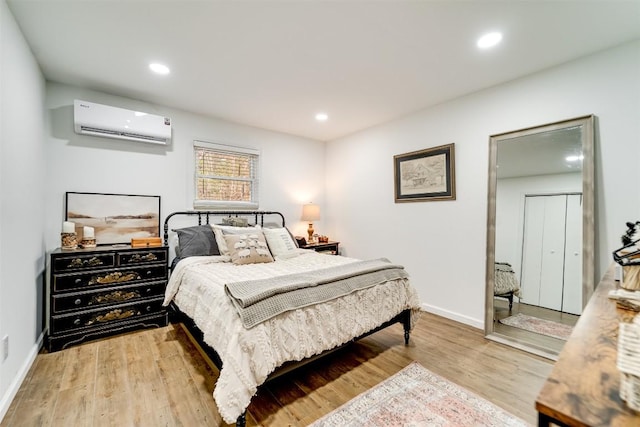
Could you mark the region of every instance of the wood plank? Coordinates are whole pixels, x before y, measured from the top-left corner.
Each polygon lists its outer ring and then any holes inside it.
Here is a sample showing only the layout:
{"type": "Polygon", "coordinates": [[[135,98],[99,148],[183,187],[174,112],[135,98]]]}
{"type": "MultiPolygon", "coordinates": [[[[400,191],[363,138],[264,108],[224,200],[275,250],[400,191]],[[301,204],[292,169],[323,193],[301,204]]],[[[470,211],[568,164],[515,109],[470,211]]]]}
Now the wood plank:
{"type": "MultiPolygon", "coordinates": [[[[38,355],[29,374],[11,405],[0,427],[71,425],[103,426],[120,425],[224,425],[211,396],[219,373],[192,343],[179,325],[170,325],[164,328],[143,330],[89,343],[51,354],[44,352],[38,355]],[[95,366],[93,379],[90,366],[95,366]]],[[[476,393],[533,424],[538,419],[534,406],[535,396],[553,366],[550,361],[485,339],[481,330],[424,312],[412,333],[409,346],[404,346],[402,326],[395,325],[264,385],[249,407],[246,425],[307,425],[397,372],[416,359],[428,369],[476,393]]]]}
{"type": "Polygon", "coordinates": [[[62,380],[60,386],[61,390],[74,389],[80,387],[89,385],[93,386],[95,382],[97,374],[97,362],[96,358],[97,346],[85,345],[81,345],[70,348],[67,353],[66,362],[64,366],[64,371],[62,375],[62,380]]]}
{"type": "Polygon", "coordinates": [[[52,419],[52,426],[84,426],[91,427],[89,421],[94,410],[92,397],[94,385],[93,381],[90,383],[73,387],[65,388],[60,390],[52,419]]]}
{"type": "Polygon", "coordinates": [[[60,385],[60,379],[64,371],[67,354],[60,353],[38,356],[32,368],[34,372],[31,376],[31,380],[27,383],[21,386],[25,388],[21,399],[18,402],[19,405],[16,409],[14,415],[11,419],[11,425],[20,426],[50,426],[59,395],[60,385]]]}

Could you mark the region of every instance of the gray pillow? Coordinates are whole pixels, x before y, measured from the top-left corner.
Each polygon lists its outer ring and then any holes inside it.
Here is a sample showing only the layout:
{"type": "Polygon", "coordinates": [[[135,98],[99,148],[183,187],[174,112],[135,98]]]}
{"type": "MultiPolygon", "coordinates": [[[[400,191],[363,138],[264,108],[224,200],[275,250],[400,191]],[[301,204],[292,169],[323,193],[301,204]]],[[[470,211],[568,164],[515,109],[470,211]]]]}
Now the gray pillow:
{"type": "Polygon", "coordinates": [[[212,229],[210,225],[201,225],[174,230],[178,233],[180,257],[184,258],[192,256],[200,256],[221,255],[212,229]]]}

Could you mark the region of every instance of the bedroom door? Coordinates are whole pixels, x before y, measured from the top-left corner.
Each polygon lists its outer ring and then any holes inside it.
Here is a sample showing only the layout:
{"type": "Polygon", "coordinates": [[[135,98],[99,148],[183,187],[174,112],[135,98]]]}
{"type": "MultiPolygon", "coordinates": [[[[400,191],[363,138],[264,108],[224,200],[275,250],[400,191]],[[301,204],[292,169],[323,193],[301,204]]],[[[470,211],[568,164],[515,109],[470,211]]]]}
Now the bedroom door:
{"type": "Polygon", "coordinates": [[[581,287],[581,274],[576,274],[576,268],[580,273],[582,256],[581,247],[581,196],[574,194],[560,194],[555,195],[525,196],[524,223],[521,282],[523,303],[576,314],[580,313],[582,304],[581,287]]]}

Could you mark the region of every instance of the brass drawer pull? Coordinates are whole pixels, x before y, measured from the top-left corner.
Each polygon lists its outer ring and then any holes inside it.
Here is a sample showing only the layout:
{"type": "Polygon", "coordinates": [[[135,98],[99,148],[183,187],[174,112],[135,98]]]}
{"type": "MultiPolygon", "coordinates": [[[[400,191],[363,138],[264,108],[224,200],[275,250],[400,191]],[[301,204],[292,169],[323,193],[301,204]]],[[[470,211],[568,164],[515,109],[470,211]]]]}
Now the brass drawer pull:
{"type": "Polygon", "coordinates": [[[67,267],[69,269],[73,268],[92,267],[96,266],[103,265],[103,263],[100,259],[96,257],[91,258],[87,260],[83,260],[82,258],[76,258],[71,261],[67,267]]]}
{"type": "Polygon", "coordinates": [[[128,262],[130,263],[141,262],[148,262],[155,261],[158,259],[156,255],[152,253],[149,253],[145,255],[136,254],[132,256],[131,257],[128,262]]]}
{"type": "Polygon", "coordinates": [[[142,279],[137,273],[133,272],[126,274],[119,272],[115,272],[102,276],[93,276],[88,285],[92,285],[97,283],[102,284],[125,282],[133,280],[137,280],[142,279]]]}
{"type": "Polygon", "coordinates": [[[105,314],[101,314],[96,316],[84,324],[87,326],[89,326],[95,323],[101,323],[124,319],[128,318],[132,316],[139,315],[135,310],[131,309],[124,311],[121,309],[114,309],[105,314]]]}
{"type": "Polygon", "coordinates": [[[77,326],[81,324],[81,320],[78,318],[76,318],[73,323],[77,326]]]}
{"type": "Polygon", "coordinates": [[[82,300],[78,298],[79,299],[77,299],[74,301],[75,305],[80,305],[82,302],[82,300]]]}
{"type": "Polygon", "coordinates": [[[75,283],[78,284],[82,282],[83,281],[79,278],[75,280],[75,283]]]}
{"type": "Polygon", "coordinates": [[[100,304],[116,302],[122,302],[141,297],[140,293],[137,291],[132,291],[128,292],[120,290],[115,290],[115,291],[105,294],[94,296],[89,303],[89,305],[96,304],[100,304]]]}

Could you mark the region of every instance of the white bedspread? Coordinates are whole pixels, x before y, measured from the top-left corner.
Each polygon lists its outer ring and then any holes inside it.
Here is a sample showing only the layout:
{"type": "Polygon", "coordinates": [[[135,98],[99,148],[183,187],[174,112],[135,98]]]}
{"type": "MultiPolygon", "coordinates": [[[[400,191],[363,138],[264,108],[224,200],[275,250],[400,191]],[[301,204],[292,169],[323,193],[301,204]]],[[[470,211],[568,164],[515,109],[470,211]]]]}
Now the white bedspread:
{"type": "Polygon", "coordinates": [[[165,306],[173,299],[180,309],[194,320],[204,334],[204,341],[217,351],[223,364],[213,395],[221,415],[226,422],[232,423],[245,411],[257,389],[277,367],[288,361],[298,361],[338,346],[378,326],[408,308],[418,311],[420,307],[417,293],[407,279],[397,279],[323,303],[281,314],[250,329],[245,329],[232,303],[225,293],[224,286],[226,282],[257,279],[330,267],[356,261],[355,259],[304,251],[303,255],[270,263],[234,265],[225,256],[193,257],[180,261],[172,274],[166,291],[165,306]]]}

